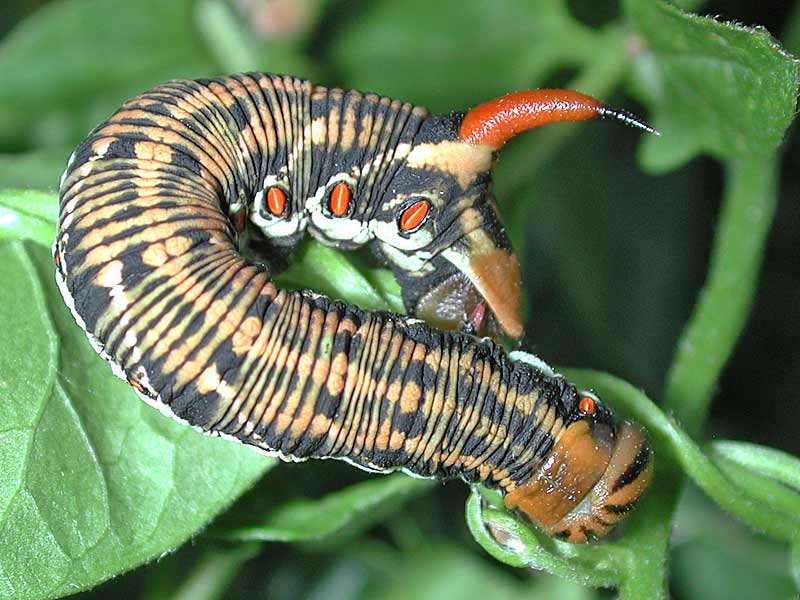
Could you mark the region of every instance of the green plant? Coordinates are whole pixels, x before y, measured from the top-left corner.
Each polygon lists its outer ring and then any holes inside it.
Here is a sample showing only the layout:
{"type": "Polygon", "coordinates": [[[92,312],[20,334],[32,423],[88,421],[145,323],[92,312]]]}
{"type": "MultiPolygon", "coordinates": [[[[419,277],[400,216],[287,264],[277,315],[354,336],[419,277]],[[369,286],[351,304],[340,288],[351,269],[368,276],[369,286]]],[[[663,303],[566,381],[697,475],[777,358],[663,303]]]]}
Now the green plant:
{"type": "MultiPolygon", "coordinates": [[[[476,3],[381,2],[359,5],[306,3],[309,32],[318,20],[325,51],[314,50],[312,33],[261,41],[222,0],[126,3],[118,0],[72,0],[51,4],[21,23],[0,45],[0,181],[0,261],[0,316],[0,597],[57,597],[80,591],[171,551],[195,535],[199,545],[156,566],[144,591],[153,597],[236,597],[229,584],[266,542],[295,542],[258,561],[272,562],[272,594],[426,596],[473,594],[588,597],[590,592],[572,584],[619,588],[622,598],[666,598],[671,530],[686,477],[735,519],[781,544],[767,547],[792,566],[776,578],[774,593],[788,595],[789,571],[800,589],[800,460],[777,450],[742,442],[700,442],[715,388],[750,313],[778,196],[780,145],[794,115],[798,86],[797,62],[765,31],[694,16],[661,1],[624,0],[619,17],[597,28],[581,24],[559,0],[476,3]],[[663,136],[643,138],[639,156],[642,167],[654,175],[672,172],[700,153],[713,157],[723,168],[722,203],[705,283],[675,351],[657,406],[632,384],[598,371],[565,370],[575,381],[599,391],[617,411],[645,423],[653,438],[658,470],[652,490],[618,540],[577,547],[542,537],[504,511],[494,493],[476,488],[467,501],[467,523],[474,538],[495,558],[510,565],[545,570],[561,578],[525,585],[450,542],[427,538],[433,530],[414,500],[435,486],[399,475],[363,481],[331,464],[305,466],[310,477],[224,441],[205,438],[144,406],[93,352],[55,291],[48,247],[53,237],[58,174],[74,143],[126,97],[164,79],[247,69],[285,71],[418,101],[440,111],[465,106],[504,92],[545,83],[575,69],[567,85],[606,99],[621,86],[642,103],[663,136]],[[288,561],[299,556],[324,570],[309,588],[300,582],[308,573],[288,561]],[[311,481],[325,471],[350,479],[350,485],[320,486],[311,481]],[[204,531],[211,520],[260,480],[262,484],[204,531]],[[377,523],[392,543],[364,533],[377,523]]],[[[510,232],[526,264],[526,285],[544,279],[566,298],[566,315],[555,319],[531,309],[532,344],[547,323],[574,319],[586,345],[618,353],[618,365],[636,364],[635,351],[616,350],[616,330],[606,324],[614,271],[585,264],[585,246],[604,245],[609,256],[619,250],[614,241],[597,241],[611,204],[663,215],[699,198],[676,194],[675,206],[621,198],[638,187],[611,179],[614,164],[593,153],[584,166],[556,159],[582,127],[559,126],[520,139],[504,153],[496,180],[510,232]],[[559,260],[543,273],[532,270],[532,239],[543,239],[559,260]],[[548,211],[557,215],[559,234],[536,228],[548,211]],[[586,198],[584,207],[565,205],[566,195],[586,198]],[[613,197],[603,204],[580,190],[613,197]],[[578,225],[592,217],[598,226],[578,225]]],[[[282,280],[289,285],[306,285],[367,307],[399,309],[397,286],[384,271],[309,242],[282,280]]],[[[639,375],[653,388],[661,375],[652,365],[639,375]]],[[[632,227],[624,243],[651,243],[632,227]]],[[[607,132],[607,144],[632,133],[607,132]]],[[[654,353],[671,354],[663,336],[654,353]]],[[[682,244],[681,228],[669,243],[682,244]]]]}

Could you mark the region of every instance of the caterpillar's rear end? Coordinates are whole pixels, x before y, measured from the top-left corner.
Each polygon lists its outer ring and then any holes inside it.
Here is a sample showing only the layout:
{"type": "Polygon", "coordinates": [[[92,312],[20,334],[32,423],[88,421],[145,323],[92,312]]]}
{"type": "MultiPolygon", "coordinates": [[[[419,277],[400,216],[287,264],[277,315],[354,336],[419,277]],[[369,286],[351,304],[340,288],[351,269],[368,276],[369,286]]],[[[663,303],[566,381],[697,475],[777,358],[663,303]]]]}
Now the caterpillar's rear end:
{"type": "Polygon", "coordinates": [[[582,420],[570,426],[562,433],[548,457],[534,476],[506,495],[505,503],[508,507],[518,509],[547,533],[572,542],[584,542],[605,536],[615,524],[632,510],[648,486],[652,475],[651,451],[645,434],[641,427],[624,421],[616,432],[604,426],[600,432],[582,420]]]}
{"type": "Polygon", "coordinates": [[[546,121],[607,116],[631,120],[587,97],[569,92],[526,93],[484,105],[465,115],[430,115],[421,108],[369,94],[317,87],[296,78],[249,73],[207,81],[174,81],[135,97],[89,136],[73,155],[62,182],[58,237],[54,246],[57,281],[65,299],[96,349],[143,399],[179,420],[290,460],[336,457],[377,472],[401,469],[420,476],[481,481],[505,491],[507,503],[553,535],[577,542],[604,535],[639,500],[651,476],[651,453],[642,429],[627,422],[617,428],[608,410],[593,395],[580,392],[536,358],[519,352],[510,358],[496,343],[475,333],[521,337],[519,266],[497,215],[491,188],[491,172],[499,147],[516,132],[546,121]],[[403,284],[406,309],[446,331],[403,316],[363,310],[312,292],[279,290],[271,281],[271,269],[288,254],[307,230],[324,244],[346,249],[368,244],[403,284]],[[245,247],[265,252],[256,262],[241,255],[245,247]]]}

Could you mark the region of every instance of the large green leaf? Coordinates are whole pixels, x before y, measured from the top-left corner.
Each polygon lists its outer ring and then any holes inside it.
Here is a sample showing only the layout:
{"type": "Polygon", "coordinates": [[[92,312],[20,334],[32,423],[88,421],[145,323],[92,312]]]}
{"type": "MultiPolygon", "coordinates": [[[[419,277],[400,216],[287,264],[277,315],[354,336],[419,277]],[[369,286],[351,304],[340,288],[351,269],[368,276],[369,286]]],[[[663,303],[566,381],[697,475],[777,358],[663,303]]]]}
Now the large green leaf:
{"type": "Polygon", "coordinates": [[[36,191],[5,190],[0,192],[0,240],[7,239],[28,239],[33,240],[43,245],[51,245],[54,236],[57,213],[57,200],[53,194],[36,191]]]}
{"type": "Polygon", "coordinates": [[[646,166],[656,172],[673,169],[698,153],[707,153],[721,160],[772,152],[782,140],[786,129],[794,116],[798,87],[798,63],[764,28],[751,28],[685,13],[663,1],[626,0],[623,4],[627,17],[641,38],[634,71],[638,88],[644,101],[652,107],[654,124],[663,134],[661,139],[645,138],[642,158],[646,166]]]}
{"type": "Polygon", "coordinates": [[[3,280],[11,283],[0,288],[0,316],[4,325],[0,337],[0,511],[0,597],[19,598],[53,597],[73,593],[177,547],[252,484],[273,462],[235,444],[205,437],[166,418],[137,399],[125,382],[116,379],[94,351],[66,309],[54,284],[49,249],[36,244],[13,241],[0,245],[0,270],[3,280]]]}
{"type": "Polygon", "coordinates": [[[0,580],[8,597],[42,597],[73,592],[157,556],[181,543],[247,487],[272,463],[243,448],[200,435],[169,420],[137,400],[126,384],[112,377],[107,366],[100,361],[64,307],[52,280],[49,251],[38,245],[9,242],[0,249],[3,277],[16,284],[0,291],[0,308],[3,318],[0,388],[3,400],[2,422],[2,505],[0,509],[0,580]],[[36,311],[24,310],[33,304],[36,311]]]}

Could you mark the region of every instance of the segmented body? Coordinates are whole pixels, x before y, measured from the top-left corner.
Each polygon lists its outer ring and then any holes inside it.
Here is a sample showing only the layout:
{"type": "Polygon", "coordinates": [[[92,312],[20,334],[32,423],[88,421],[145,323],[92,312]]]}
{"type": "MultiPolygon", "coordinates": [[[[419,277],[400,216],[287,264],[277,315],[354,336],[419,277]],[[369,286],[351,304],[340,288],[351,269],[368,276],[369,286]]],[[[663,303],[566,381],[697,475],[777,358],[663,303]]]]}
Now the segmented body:
{"type": "MultiPolygon", "coordinates": [[[[399,193],[398,173],[425,134],[426,110],[378,96],[323,88],[289,77],[250,73],[207,81],[173,81],[136,97],[95,130],[75,152],[62,179],[58,235],[54,248],[59,286],[74,315],[98,351],[144,400],[206,432],[222,434],[283,458],[335,457],[378,472],[401,468],[417,475],[484,481],[509,493],[530,479],[549,454],[563,429],[576,417],[579,397],[574,387],[535,360],[512,360],[494,342],[455,331],[442,331],[405,316],[363,310],[309,291],[279,290],[271,280],[269,258],[285,256],[307,231],[326,244],[349,249],[369,242],[410,288],[430,275],[439,255],[423,230],[408,252],[395,215],[418,195],[399,193]],[[244,258],[241,251],[246,242],[267,250],[266,263],[244,258]],[[345,181],[347,202],[331,198],[335,186],[345,181]]],[[[481,205],[436,223],[439,249],[459,241],[467,219],[489,218],[481,205]]],[[[462,173],[429,151],[416,156],[421,169],[453,186],[462,173]]],[[[457,184],[465,197],[481,181],[462,178],[457,184]]],[[[438,209],[433,193],[428,209],[438,209]]],[[[467,151],[462,160],[479,160],[467,151]]]]}

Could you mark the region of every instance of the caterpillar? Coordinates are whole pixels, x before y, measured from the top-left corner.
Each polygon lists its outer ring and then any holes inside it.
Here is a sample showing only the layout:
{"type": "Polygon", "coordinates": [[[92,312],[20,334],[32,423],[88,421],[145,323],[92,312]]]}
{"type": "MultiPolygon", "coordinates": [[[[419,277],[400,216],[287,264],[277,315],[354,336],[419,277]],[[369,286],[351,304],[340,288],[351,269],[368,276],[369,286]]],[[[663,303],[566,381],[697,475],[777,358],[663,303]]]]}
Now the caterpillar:
{"type": "Polygon", "coordinates": [[[491,172],[502,145],[519,132],[550,122],[608,117],[652,132],[643,121],[570,90],[528,90],[491,100],[467,112],[436,115],[421,107],[372,94],[319,86],[295,77],[251,72],[205,80],[173,80],[133,98],[89,134],[72,155],[60,183],[58,229],[53,248],[56,281],[66,303],[95,349],[147,404],[206,433],[233,439],[285,460],[337,458],[374,472],[401,470],[417,476],[480,482],[501,490],[507,503],[548,534],[578,543],[603,536],[638,502],[651,477],[651,452],[644,429],[630,422],[617,423],[595,394],[578,390],[537,357],[523,352],[506,353],[493,337],[521,338],[520,268],[496,211],[491,172]],[[409,316],[367,311],[308,290],[291,291],[277,287],[272,280],[306,232],[325,245],[348,250],[367,245],[398,279],[409,316]]]}

